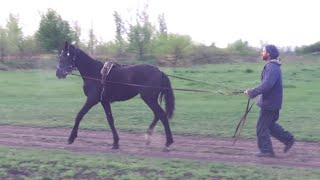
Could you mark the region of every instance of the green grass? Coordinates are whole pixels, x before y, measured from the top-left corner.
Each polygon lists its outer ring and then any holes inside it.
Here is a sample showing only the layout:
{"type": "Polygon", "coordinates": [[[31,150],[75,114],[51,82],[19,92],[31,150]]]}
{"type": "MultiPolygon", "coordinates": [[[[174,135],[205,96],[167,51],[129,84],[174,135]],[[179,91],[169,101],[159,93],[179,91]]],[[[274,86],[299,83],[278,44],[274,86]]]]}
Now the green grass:
{"type": "Polygon", "coordinates": [[[0,146],[0,177],[4,179],[83,179],[106,179],[110,178],[118,180],[159,179],[251,179],[320,179],[320,169],[311,169],[289,168],[273,166],[247,165],[238,166],[233,164],[215,163],[175,159],[171,160],[152,158],[146,158],[131,156],[121,156],[114,154],[89,154],[73,153],[62,150],[50,150],[25,148],[21,149],[17,149],[0,146]]]}
{"type": "MultiPolygon", "coordinates": [[[[85,101],[85,97],[82,91],[82,81],[79,77],[69,76],[64,80],[56,79],[54,70],[29,70],[27,71],[2,71],[0,77],[1,90],[0,97],[0,104],[1,124],[7,124],[50,127],[72,127],[76,115],[85,101]]],[[[231,137],[237,124],[244,112],[247,99],[245,95],[229,96],[217,94],[175,91],[176,101],[176,108],[175,115],[171,122],[173,134],[189,134],[211,136],[231,137]]],[[[285,62],[283,66],[284,90],[284,102],[280,117],[279,123],[295,135],[298,140],[319,141],[318,132],[320,128],[319,120],[320,112],[318,108],[320,100],[319,92],[320,64],[316,62],[303,63],[297,62],[285,62]]],[[[186,68],[162,68],[166,73],[209,82],[215,85],[208,85],[171,78],[172,88],[204,89],[215,91],[219,90],[226,91],[233,89],[244,89],[251,88],[259,84],[261,70],[264,64],[259,63],[205,65],[186,68]]],[[[117,102],[112,105],[113,112],[117,129],[144,133],[153,118],[152,113],[139,97],[123,102],[117,102]]],[[[81,128],[96,129],[105,129],[109,130],[102,107],[98,104],[86,115],[81,123],[81,128]]],[[[242,137],[255,138],[255,126],[259,109],[254,107],[248,117],[247,123],[242,133],[242,137]]],[[[158,123],[156,130],[163,133],[162,123],[158,123]]]]}
{"type": "MultiPolygon", "coordinates": [[[[5,179],[107,179],[111,177],[115,179],[320,179],[320,170],[251,165],[240,165],[184,160],[170,160],[129,156],[119,156],[115,154],[86,154],[55,150],[32,149],[28,148],[18,149],[6,147],[0,147],[0,178],[5,179]]],[[[77,77],[71,76],[64,80],[57,80],[54,70],[36,70],[20,71],[0,71],[0,124],[49,127],[72,127],[75,117],[85,100],[82,90],[82,80],[77,77]]],[[[175,91],[176,101],[176,112],[171,122],[173,134],[187,134],[213,136],[231,137],[240,118],[243,115],[247,99],[244,95],[226,96],[220,94],[198,93],[175,91]]],[[[285,96],[283,108],[279,122],[299,140],[319,141],[318,132],[320,128],[318,121],[320,114],[318,109],[320,98],[318,94],[319,88],[320,64],[316,61],[308,63],[291,62],[283,64],[283,72],[285,96]]],[[[187,68],[161,68],[169,74],[210,82],[215,86],[206,85],[170,78],[173,88],[204,89],[216,91],[220,90],[227,91],[232,88],[239,89],[251,88],[258,84],[263,63],[255,63],[251,64],[226,64],[199,66],[187,68]]],[[[126,131],[145,132],[153,117],[152,113],[138,96],[130,101],[113,103],[112,108],[117,128],[126,131]]],[[[97,105],[86,115],[81,124],[81,128],[94,129],[109,129],[101,106],[97,105]]],[[[255,138],[255,124],[259,109],[254,107],[248,118],[242,137],[255,138]]],[[[157,131],[163,132],[163,128],[160,122],[157,126],[157,131]]]]}

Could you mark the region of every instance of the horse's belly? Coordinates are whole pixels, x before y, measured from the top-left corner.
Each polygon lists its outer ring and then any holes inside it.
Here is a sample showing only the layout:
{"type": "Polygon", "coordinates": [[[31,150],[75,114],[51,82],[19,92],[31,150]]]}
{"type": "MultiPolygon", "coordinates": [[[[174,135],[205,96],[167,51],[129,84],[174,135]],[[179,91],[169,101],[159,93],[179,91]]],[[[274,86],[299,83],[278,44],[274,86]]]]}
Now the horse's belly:
{"type": "Polygon", "coordinates": [[[127,88],[128,91],[120,91],[109,94],[112,96],[109,97],[111,101],[111,102],[118,101],[125,101],[130,99],[134,97],[138,94],[138,92],[134,90],[130,90],[130,92],[127,88]]]}

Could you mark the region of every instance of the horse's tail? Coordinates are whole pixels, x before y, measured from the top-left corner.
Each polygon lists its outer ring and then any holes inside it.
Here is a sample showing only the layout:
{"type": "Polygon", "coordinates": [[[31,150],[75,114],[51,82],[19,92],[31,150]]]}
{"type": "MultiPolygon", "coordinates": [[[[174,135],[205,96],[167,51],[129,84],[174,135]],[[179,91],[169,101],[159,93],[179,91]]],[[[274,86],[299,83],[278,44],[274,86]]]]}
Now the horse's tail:
{"type": "Polygon", "coordinates": [[[171,119],[173,116],[175,108],[175,99],[173,91],[171,85],[170,81],[167,75],[162,72],[162,85],[163,89],[161,89],[160,94],[160,104],[164,95],[165,105],[165,109],[168,119],[171,119]]]}

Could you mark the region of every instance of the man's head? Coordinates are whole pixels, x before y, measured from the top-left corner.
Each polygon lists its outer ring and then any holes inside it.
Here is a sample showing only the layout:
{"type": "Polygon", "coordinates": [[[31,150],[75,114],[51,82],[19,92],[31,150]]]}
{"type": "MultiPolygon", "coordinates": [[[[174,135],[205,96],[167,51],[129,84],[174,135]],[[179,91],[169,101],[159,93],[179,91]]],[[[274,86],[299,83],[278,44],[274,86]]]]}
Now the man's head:
{"type": "Polygon", "coordinates": [[[268,45],[266,45],[263,49],[261,53],[261,56],[263,60],[266,60],[277,59],[279,55],[279,51],[278,50],[274,45],[270,44],[268,45]]]}

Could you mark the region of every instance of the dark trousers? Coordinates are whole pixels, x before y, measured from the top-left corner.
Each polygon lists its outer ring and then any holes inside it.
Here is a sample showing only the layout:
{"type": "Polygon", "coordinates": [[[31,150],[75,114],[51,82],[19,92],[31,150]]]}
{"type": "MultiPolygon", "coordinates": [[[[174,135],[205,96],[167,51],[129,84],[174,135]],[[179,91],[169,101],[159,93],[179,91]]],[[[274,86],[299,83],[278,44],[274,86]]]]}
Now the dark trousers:
{"type": "Polygon", "coordinates": [[[256,130],[258,142],[258,147],[262,153],[273,153],[273,149],[271,140],[270,135],[272,136],[281,142],[285,144],[286,144],[292,140],[293,136],[290,132],[286,131],[277,123],[276,122],[279,118],[279,110],[272,111],[270,110],[261,109],[260,112],[259,118],[257,123],[256,130]]]}

